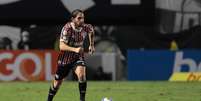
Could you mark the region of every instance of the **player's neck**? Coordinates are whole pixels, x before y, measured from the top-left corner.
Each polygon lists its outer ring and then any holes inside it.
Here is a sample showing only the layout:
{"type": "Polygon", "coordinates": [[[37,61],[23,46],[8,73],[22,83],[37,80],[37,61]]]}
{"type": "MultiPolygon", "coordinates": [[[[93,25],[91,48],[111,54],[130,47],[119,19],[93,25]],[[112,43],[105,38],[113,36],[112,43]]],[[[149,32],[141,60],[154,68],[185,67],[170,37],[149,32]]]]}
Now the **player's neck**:
{"type": "Polygon", "coordinates": [[[82,27],[76,26],[74,22],[72,22],[70,23],[72,28],[74,29],[72,30],[79,31],[79,33],[82,29],[82,27]]]}

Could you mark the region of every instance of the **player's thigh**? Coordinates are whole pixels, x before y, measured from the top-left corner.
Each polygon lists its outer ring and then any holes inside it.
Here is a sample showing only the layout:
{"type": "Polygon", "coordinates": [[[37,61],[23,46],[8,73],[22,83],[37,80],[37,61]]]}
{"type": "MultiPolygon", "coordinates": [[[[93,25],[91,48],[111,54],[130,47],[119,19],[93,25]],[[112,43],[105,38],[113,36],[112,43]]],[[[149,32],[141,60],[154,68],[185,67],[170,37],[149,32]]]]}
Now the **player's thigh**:
{"type": "Polygon", "coordinates": [[[66,66],[60,65],[59,65],[56,72],[55,77],[56,82],[57,81],[61,81],[69,74],[70,70],[71,69],[69,65],[64,65],[66,66]]]}

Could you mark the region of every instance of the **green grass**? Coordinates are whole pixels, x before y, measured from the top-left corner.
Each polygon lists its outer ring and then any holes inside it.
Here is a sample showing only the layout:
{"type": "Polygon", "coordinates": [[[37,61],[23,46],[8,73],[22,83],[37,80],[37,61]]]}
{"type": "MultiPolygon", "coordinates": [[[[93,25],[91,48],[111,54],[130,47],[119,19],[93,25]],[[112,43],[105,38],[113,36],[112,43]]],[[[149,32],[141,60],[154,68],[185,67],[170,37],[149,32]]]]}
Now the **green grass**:
{"type": "MultiPolygon", "coordinates": [[[[114,101],[201,101],[201,82],[95,82],[91,81],[87,83],[89,84],[88,85],[86,101],[100,101],[104,97],[112,97],[114,101]]],[[[51,82],[0,82],[0,101],[46,101],[46,99],[50,83],[51,82]]],[[[64,82],[59,91],[55,97],[54,101],[79,101],[79,95],[78,91],[77,82],[64,82]]]]}

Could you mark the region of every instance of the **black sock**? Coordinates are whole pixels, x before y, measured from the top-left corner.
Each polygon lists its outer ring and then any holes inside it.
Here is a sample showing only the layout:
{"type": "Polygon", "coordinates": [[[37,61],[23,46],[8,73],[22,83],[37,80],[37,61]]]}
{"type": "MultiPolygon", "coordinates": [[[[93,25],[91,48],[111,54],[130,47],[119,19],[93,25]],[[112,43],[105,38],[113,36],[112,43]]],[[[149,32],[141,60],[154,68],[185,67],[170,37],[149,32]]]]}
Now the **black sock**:
{"type": "Polygon", "coordinates": [[[58,90],[58,88],[54,88],[52,84],[52,87],[49,88],[48,98],[47,101],[52,101],[58,90]]]}
{"type": "Polygon", "coordinates": [[[80,101],[85,101],[85,97],[87,85],[87,82],[79,82],[79,87],[80,97],[80,101]]]}

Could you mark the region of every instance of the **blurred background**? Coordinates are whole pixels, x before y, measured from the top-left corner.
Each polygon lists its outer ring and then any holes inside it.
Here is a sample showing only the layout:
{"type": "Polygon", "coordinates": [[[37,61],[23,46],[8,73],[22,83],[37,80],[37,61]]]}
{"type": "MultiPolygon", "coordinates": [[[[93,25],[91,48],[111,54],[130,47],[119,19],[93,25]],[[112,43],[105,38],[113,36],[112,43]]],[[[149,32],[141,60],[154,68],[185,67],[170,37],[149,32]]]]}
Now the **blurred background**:
{"type": "MultiPolygon", "coordinates": [[[[127,80],[131,81],[138,80],[150,80],[195,81],[201,80],[201,25],[201,4],[200,0],[0,0],[0,77],[0,81],[13,81],[17,80],[24,81],[48,81],[52,79],[56,69],[56,61],[59,50],[58,49],[58,38],[61,30],[65,23],[69,20],[71,11],[78,8],[85,11],[86,23],[91,23],[95,29],[95,45],[96,51],[93,56],[86,55],[87,70],[89,80],[127,80]]],[[[73,80],[73,73],[67,77],[73,80]]]]}

